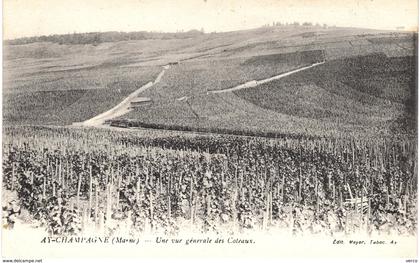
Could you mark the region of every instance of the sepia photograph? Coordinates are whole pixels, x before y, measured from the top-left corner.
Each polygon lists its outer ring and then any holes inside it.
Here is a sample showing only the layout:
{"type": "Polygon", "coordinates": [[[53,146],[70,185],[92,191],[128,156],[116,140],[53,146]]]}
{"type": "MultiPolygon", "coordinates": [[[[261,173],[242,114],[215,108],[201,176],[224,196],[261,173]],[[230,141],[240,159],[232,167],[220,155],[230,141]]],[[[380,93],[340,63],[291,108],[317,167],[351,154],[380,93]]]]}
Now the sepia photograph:
{"type": "Polygon", "coordinates": [[[2,167],[1,200],[2,210],[1,249],[3,262],[37,262],[57,258],[124,257],[139,258],[220,257],[292,259],[305,258],[397,259],[401,262],[418,262],[418,140],[417,136],[418,78],[418,0],[312,0],[181,0],[3,0],[2,137],[2,167]]]}

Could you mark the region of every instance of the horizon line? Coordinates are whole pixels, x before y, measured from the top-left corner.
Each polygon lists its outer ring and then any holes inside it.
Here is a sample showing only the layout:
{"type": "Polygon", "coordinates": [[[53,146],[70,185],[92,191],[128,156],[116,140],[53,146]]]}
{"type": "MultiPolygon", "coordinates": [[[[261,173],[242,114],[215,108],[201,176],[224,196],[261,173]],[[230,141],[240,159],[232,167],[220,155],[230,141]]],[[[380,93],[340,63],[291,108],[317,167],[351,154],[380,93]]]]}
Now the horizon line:
{"type": "Polygon", "coordinates": [[[241,28],[236,30],[231,30],[209,31],[203,30],[203,26],[201,29],[196,28],[186,29],[182,29],[174,31],[147,30],[126,30],[117,30],[95,31],[91,31],[77,32],[77,31],[65,33],[55,33],[35,35],[17,37],[15,38],[3,39],[3,41],[10,41],[23,39],[28,38],[33,38],[45,36],[59,36],[77,34],[84,34],[107,33],[115,32],[120,33],[138,33],[142,32],[147,33],[170,34],[180,34],[189,32],[194,31],[202,32],[202,34],[212,34],[227,33],[245,31],[261,29],[265,28],[278,27],[311,27],[323,29],[333,28],[348,29],[362,29],[376,31],[406,32],[407,33],[418,33],[418,26],[411,28],[407,28],[403,26],[399,30],[400,26],[396,26],[393,29],[389,28],[374,28],[358,26],[340,26],[332,25],[309,22],[299,22],[299,25],[294,25],[297,21],[292,22],[280,22],[283,24],[279,25],[265,24],[258,27],[241,28]],[[303,23],[311,23],[311,25],[303,25],[303,23]]]}

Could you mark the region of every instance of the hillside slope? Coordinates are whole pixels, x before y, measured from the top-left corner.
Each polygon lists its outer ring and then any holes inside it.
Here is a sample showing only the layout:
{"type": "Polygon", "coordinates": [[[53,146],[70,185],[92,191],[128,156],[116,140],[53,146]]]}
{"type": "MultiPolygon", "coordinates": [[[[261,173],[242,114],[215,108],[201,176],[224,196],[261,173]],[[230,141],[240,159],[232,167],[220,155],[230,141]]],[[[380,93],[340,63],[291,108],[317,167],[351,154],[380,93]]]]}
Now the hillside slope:
{"type": "Polygon", "coordinates": [[[66,125],[87,120],[112,108],[140,87],[156,78],[162,65],[173,64],[159,83],[140,95],[151,99],[151,103],[135,106],[131,112],[122,117],[134,125],[138,124],[154,127],[177,127],[206,130],[230,129],[235,131],[304,133],[319,134],[335,132],[368,131],[388,133],[413,132],[405,126],[414,126],[416,105],[413,95],[416,91],[415,66],[414,58],[417,49],[416,34],[405,32],[395,32],[348,28],[289,27],[280,26],[233,32],[205,34],[192,34],[187,37],[167,37],[87,44],[83,45],[62,43],[38,42],[5,46],[3,105],[4,120],[6,124],[51,124],[66,125]],[[327,61],[324,65],[251,89],[246,89],[230,93],[208,95],[209,91],[229,88],[254,80],[269,78],[320,61],[327,61]]]}
{"type": "Polygon", "coordinates": [[[404,57],[390,58],[381,53],[371,55],[352,57],[347,59],[333,60],[314,68],[262,85],[258,88],[241,90],[234,92],[238,96],[263,108],[293,116],[340,123],[361,126],[381,128],[394,130],[398,128],[405,132],[413,132],[416,115],[415,103],[416,93],[416,62],[414,57],[404,57]],[[399,121],[410,125],[397,127],[399,121]]]}

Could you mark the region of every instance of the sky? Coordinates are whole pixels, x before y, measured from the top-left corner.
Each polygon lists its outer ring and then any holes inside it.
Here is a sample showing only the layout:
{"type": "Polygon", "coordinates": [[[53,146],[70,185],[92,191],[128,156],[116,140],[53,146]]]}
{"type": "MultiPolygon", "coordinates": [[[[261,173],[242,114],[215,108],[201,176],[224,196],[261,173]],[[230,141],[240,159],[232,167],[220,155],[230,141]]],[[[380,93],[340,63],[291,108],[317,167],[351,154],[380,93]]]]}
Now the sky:
{"type": "Polygon", "coordinates": [[[340,26],[359,27],[381,29],[394,29],[401,26],[408,30],[417,30],[418,20],[418,0],[285,0],[3,0],[3,39],[9,39],[30,36],[87,32],[124,31],[151,31],[174,32],[181,30],[199,29],[203,28],[205,32],[222,31],[229,31],[253,28],[275,21],[282,22],[308,22],[340,26]]]}

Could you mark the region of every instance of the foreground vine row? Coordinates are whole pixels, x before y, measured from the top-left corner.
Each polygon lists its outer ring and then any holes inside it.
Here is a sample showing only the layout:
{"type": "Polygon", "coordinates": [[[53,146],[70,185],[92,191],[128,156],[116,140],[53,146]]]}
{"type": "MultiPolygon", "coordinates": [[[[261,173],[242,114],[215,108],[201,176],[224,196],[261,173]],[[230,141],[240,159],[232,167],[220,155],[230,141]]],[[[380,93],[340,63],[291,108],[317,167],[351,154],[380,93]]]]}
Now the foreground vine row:
{"type": "Polygon", "coordinates": [[[414,139],[406,138],[294,138],[270,139],[228,136],[183,135],[161,132],[130,132],[58,128],[20,127],[5,128],[3,143],[3,189],[17,196],[12,203],[3,204],[3,223],[11,227],[19,211],[27,211],[33,220],[53,235],[70,235],[93,231],[108,235],[119,233],[163,232],[169,234],[176,234],[187,229],[203,232],[226,232],[234,233],[257,229],[265,231],[280,229],[296,234],[349,234],[353,233],[414,235],[417,230],[417,207],[416,144],[414,139]]]}

